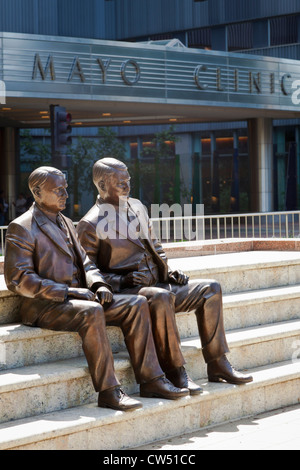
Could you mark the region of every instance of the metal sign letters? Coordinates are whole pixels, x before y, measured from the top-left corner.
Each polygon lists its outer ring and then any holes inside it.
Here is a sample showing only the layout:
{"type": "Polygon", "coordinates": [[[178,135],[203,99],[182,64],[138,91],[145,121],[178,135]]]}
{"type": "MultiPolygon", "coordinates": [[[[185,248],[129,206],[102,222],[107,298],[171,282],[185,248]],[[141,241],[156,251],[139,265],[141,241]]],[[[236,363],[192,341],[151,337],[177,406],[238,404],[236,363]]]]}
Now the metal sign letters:
{"type": "Polygon", "coordinates": [[[236,107],[254,107],[283,110],[297,109],[300,103],[300,65],[299,61],[242,54],[171,47],[149,44],[67,38],[41,36],[1,33],[2,48],[0,64],[0,77],[5,82],[7,95],[29,97],[61,97],[93,100],[97,99],[163,102],[183,104],[228,106],[230,104],[236,107]]]}

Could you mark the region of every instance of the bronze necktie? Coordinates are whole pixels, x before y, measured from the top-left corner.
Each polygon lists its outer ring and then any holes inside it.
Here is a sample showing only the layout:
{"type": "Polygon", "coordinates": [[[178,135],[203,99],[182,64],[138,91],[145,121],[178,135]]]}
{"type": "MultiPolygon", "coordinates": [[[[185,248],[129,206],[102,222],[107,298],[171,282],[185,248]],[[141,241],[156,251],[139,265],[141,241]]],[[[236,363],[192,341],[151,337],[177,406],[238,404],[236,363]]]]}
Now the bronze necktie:
{"type": "Polygon", "coordinates": [[[57,224],[62,231],[63,231],[67,238],[69,238],[69,232],[65,223],[59,213],[57,217],[56,221],[57,219],[57,224]]]}

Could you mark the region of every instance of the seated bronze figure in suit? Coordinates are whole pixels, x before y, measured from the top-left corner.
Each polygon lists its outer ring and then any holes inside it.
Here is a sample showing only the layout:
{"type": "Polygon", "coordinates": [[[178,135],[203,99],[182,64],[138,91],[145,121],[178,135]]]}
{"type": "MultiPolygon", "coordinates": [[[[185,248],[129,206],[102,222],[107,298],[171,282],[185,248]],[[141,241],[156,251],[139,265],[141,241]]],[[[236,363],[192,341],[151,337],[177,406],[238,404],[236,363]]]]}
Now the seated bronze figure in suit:
{"type": "MultiPolygon", "coordinates": [[[[115,293],[142,295],[148,300],[152,322],[152,329],[157,353],[166,349],[166,338],[163,326],[165,311],[172,309],[174,313],[185,311],[195,311],[204,359],[207,364],[208,379],[213,382],[224,381],[235,384],[242,384],[252,381],[252,377],[236,371],[231,365],[226,356],[229,351],[224,330],[222,298],[222,291],[219,283],[212,279],[190,280],[181,270],[171,271],[162,246],[153,233],[152,226],[145,208],[139,200],[130,197],[130,176],[124,163],[113,158],[108,157],[95,162],[93,169],[93,180],[99,192],[96,203],[81,220],[77,227],[78,236],[89,257],[100,269],[105,279],[112,287],[115,293]]],[[[189,388],[191,393],[199,393],[199,388],[191,381],[183,366],[172,369],[164,367],[166,374],[175,386],[189,388]]],[[[170,351],[175,351],[174,347],[170,346],[170,351]]],[[[159,357],[161,365],[164,360],[159,357]]],[[[174,340],[169,338],[168,342],[174,340]]]]}
{"type": "MultiPolygon", "coordinates": [[[[113,356],[106,331],[106,324],[119,326],[122,330],[136,379],[140,386],[141,395],[175,399],[185,396],[190,392],[185,388],[176,387],[167,379],[158,359],[152,331],[151,319],[148,302],[144,296],[123,292],[113,294],[112,288],[93,261],[90,260],[78,239],[73,223],[60,212],[66,207],[67,191],[67,183],[62,172],[52,167],[41,167],[30,173],[29,186],[34,198],[34,203],[28,211],[10,223],[7,232],[4,270],[7,287],[22,297],[20,312],[24,324],[53,330],[79,332],[95,390],[99,392],[97,405],[120,410],[128,410],[142,407],[141,402],[130,397],[122,390],[115,373],[113,356]]],[[[171,364],[172,368],[183,365],[184,360],[179,350],[176,359],[179,363],[171,364]]]]}

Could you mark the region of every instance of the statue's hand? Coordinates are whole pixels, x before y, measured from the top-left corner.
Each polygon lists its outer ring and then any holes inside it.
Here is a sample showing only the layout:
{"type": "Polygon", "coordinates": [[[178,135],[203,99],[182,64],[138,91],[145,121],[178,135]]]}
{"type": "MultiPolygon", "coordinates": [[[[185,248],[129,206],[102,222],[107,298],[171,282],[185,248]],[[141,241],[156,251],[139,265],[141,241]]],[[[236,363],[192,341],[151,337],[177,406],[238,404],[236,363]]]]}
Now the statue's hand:
{"type": "Polygon", "coordinates": [[[121,287],[126,287],[143,286],[147,286],[149,285],[149,281],[146,275],[140,272],[133,272],[126,274],[128,275],[122,276],[121,283],[121,287]]]}
{"type": "Polygon", "coordinates": [[[107,288],[104,286],[101,287],[96,290],[96,295],[101,305],[103,305],[106,303],[111,303],[113,299],[113,295],[111,291],[107,288]]]}
{"type": "Polygon", "coordinates": [[[94,301],[96,296],[93,292],[86,288],[79,288],[69,287],[68,290],[68,298],[72,298],[84,300],[94,301]]]}
{"type": "Polygon", "coordinates": [[[189,276],[188,276],[180,270],[174,270],[176,271],[169,272],[169,278],[170,282],[172,282],[176,284],[185,285],[187,284],[189,280],[189,276]]]}

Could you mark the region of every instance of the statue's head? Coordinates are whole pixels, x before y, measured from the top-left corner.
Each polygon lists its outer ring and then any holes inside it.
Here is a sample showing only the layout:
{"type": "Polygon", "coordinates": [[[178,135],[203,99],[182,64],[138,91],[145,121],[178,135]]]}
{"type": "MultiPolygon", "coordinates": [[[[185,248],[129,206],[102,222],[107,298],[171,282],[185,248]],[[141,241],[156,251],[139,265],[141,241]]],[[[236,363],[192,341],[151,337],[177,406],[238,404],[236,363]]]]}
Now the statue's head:
{"type": "Polygon", "coordinates": [[[107,157],[97,161],[93,167],[93,181],[97,189],[102,200],[111,204],[118,205],[120,201],[128,199],[130,192],[130,176],[127,167],[123,162],[111,157],[107,157]]]}
{"type": "Polygon", "coordinates": [[[29,188],[32,193],[36,203],[43,209],[53,213],[57,213],[66,208],[66,199],[68,198],[67,187],[68,186],[64,175],[61,171],[52,167],[44,166],[36,169],[29,175],[28,182],[29,188]]]}

